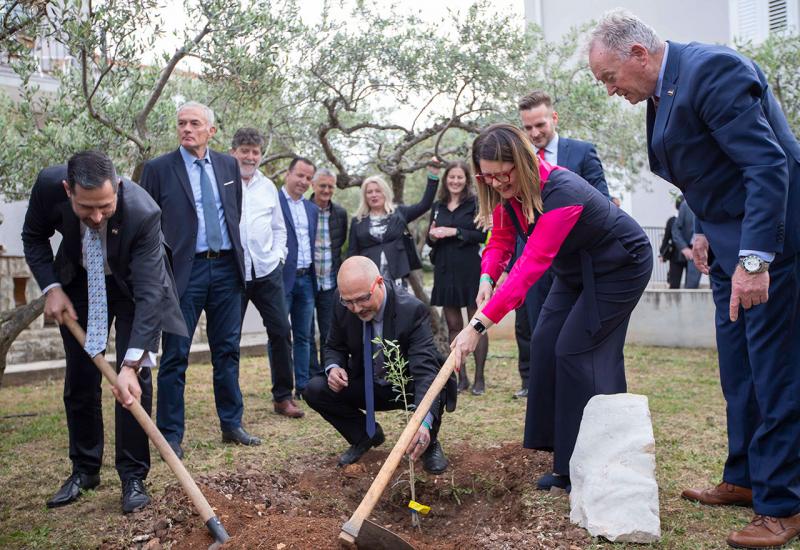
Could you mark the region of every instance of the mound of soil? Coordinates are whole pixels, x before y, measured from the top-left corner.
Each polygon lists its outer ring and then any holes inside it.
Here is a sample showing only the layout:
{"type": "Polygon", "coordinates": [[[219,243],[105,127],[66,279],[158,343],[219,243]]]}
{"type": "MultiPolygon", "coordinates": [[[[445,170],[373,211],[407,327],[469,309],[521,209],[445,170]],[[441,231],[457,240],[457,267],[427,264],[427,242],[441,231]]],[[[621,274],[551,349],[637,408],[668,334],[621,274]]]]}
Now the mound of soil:
{"type": "MultiPolygon", "coordinates": [[[[369,519],[408,540],[418,549],[461,550],[469,548],[520,549],[539,548],[573,550],[584,547],[592,541],[585,531],[568,523],[569,503],[564,492],[540,499],[534,496],[536,479],[551,468],[551,455],[524,449],[518,444],[505,444],[486,449],[475,449],[465,445],[447,450],[451,465],[445,474],[433,476],[421,471],[416,472],[416,501],[431,506],[431,512],[422,518],[421,529],[412,528],[407,506],[410,496],[407,462],[402,463],[369,519]]],[[[337,538],[342,525],[359,504],[389,452],[373,450],[366,454],[359,463],[345,468],[336,468],[336,458],[309,457],[295,462],[289,470],[279,473],[265,473],[255,467],[241,467],[235,472],[198,478],[198,483],[231,537],[225,549],[323,550],[340,548],[337,538]]],[[[166,546],[183,549],[206,550],[212,539],[179,487],[172,486],[150,506],[127,520],[126,531],[103,545],[107,548],[135,548],[153,550],[166,546]]]]}

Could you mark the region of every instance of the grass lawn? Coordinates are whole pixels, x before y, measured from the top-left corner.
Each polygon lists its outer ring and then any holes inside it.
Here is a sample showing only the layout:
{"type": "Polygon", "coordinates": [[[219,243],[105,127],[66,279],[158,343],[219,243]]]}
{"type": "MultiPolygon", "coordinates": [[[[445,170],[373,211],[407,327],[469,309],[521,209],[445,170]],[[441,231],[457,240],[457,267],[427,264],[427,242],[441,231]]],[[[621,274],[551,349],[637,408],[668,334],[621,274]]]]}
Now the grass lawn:
{"type": "MultiPolygon", "coordinates": [[[[649,396],[657,446],[657,463],[661,500],[662,540],[654,548],[723,548],[726,533],[750,520],[750,509],[716,509],[694,505],[678,498],[681,490],[688,485],[716,483],[720,478],[726,449],[724,404],[719,386],[715,352],[704,350],[686,350],[629,346],[626,350],[629,391],[649,396]]],[[[113,445],[107,445],[101,486],[70,507],[47,511],[44,503],[70,472],[60,381],[35,385],[0,389],[0,548],[89,548],[98,546],[119,520],[120,488],[113,465],[113,445]]],[[[241,385],[245,399],[245,426],[266,441],[262,447],[247,448],[222,445],[213,400],[209,365],[195,365],[189,370],[186,395],[187,410],[186,465],[193,474],[230,471],[243,464],[257,464],[266,471],[280,471],[296,457],[334,456],[347,446],[323,420],[306,406],[307,417],[297,421],[273,415],[266,359],[246,359],[241,366],[241,385]]],[[[446,415],[442,430],[443,448],[463,440],[475,447],[486,447],[503,441],[521,442],[525,404],[510,398],[519,385],[513,341],[493,342],[487,371],[488,391],[484,397],[463,396],[455,414],[446,415]]],[[[169,470],[155,454],[147,486],[155,495],[174,482],[169,470]]],[[[378,416],[387,433],[387,444],[394,441],[402,428],[399,414],[382,413],[378,416]]],[[[112,398],[104,391],[107,442],[113,440],[112,398]]],[[[591,548],[625,547],[597,541],[591,548]]],[[[552,498],[541,497],[541,506],[552,506],[552,498]]]]}

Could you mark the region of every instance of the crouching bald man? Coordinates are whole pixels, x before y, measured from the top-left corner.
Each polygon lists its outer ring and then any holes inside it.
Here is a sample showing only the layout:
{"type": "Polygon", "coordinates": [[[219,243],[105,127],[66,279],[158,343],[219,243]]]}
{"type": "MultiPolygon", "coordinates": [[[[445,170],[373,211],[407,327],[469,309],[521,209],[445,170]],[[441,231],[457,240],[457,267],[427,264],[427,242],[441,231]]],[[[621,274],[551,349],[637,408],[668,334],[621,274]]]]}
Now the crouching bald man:
{"type": "MultiPolygon", "coordinates": [[[[441,362],[433,341],[427,306],[406,292],[398,292],[390,281],[384,281],[375,263],[363,256],[353,256],[342,264],[337,278],[338,294],[333,313],[333,320],[324,349],[325,364],[324,373],[313,377],[306,389],[305,397],[309,406],[323,416],[351,445],[340,458],[339,466],[355,463],[371,448],[382,444],[385,438],[380,425],[375,422],[375,411],[399,409],[403,407],[402,399],[396,399],[398,393],[387,379],[382,350],[371,341],[377,337],[398,343],[413,381],[406,389],[415,404],[419,404],[439,371],[441,362]]],[[[442,396],[436,400],[406,451],[414,460],[422,457],[424,469],[433,475],[446,471],[448,461],[437,438],[446,399],[442,396]]],[[[455,380],[453,376],[448,383],[448,410],[454,409],[455,380]]]]}

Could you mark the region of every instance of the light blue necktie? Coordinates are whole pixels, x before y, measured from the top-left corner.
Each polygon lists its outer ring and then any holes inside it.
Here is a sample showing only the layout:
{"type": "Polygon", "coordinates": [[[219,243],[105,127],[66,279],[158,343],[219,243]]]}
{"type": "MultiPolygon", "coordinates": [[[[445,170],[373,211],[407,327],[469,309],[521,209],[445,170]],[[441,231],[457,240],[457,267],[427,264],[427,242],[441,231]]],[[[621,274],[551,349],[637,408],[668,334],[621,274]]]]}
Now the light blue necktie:
{"type": "Polygon", "coordinates": [[[209,250],[216,252],[220,252],[222,245],[222,235],[218,217],[218,212],[211,181],[205,170],[205,159],[198,159],[193,162],[200,168],[201,202],[202,202],[206,233],[206,237],[209,250]]]}
{"type": "Polygon", "coordinates": [[[89,356],[93,357],[102,352],[107,347],[108,329],[107,298],[106,292],[104,262],[101,239],[97,230],[87,228],[85,236],[86,242],[86,254],[85,261],[87,273],[88,289],[88,309],[87,332],[84,348],[89,356]]]}
{"type": "Polygon", "coordinates": [[[364,378],[365,398],[366,420],[366,429],[367,435],[371,438],[375,435],[376,429],[374,401],[372,342],[373,329],[371,320],[364,323],[363,331],[364,337],[364,378]]]}

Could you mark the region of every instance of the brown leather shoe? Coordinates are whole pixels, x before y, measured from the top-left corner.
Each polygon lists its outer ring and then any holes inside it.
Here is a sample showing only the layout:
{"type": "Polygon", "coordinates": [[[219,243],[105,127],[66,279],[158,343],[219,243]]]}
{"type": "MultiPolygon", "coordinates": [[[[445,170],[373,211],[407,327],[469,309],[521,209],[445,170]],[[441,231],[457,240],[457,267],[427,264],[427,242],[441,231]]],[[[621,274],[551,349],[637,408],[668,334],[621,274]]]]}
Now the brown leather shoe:
{"type": "Polygon", "coordinates": [[[287,399],[279,402],[274,402],[274,413],[292,418],[302,418],[304,415],[304,411],[298,407],[296,403],[291,399],[287,399]]]}
{"type": "Polygon", "coordinates": [[[726,505],[739,506],[752,506],[752,493],[751,489],[738,486],[727,482],[723,482],[715,487],[708,489],[696,489],[692,488],[684,490],[681,496],[685,499],[698,502],[707,505],[713,505],[722,506],[726,505]]]}
{"type": "Polygon", "coordinates": [[[786,544],[800,534],[800,513],[789,517],[781,518],[768,516],[756,515],[749,525],[738,531],[731,532],[727,539],[728,544],[735,548],[779,548],[786,544]]]}

